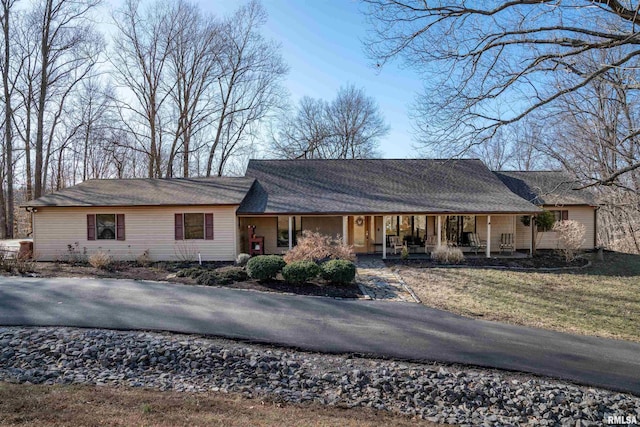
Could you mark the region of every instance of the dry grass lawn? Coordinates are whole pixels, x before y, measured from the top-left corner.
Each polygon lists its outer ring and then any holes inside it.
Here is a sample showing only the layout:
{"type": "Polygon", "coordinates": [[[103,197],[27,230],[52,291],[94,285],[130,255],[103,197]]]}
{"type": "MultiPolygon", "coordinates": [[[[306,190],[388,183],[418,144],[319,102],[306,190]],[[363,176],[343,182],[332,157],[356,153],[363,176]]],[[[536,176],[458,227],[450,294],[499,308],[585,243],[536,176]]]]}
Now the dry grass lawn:
{"type": "Polygon", "coordinates": [[[552,272],[509,271],[479,268],[421,268],[400,265],[396,267],[405,281],[416,293],[425,305],[467,316],[580,334],[636,341],[640,342],[640,256],[606,252],[604,262],[593,261],[592,267],[570,271],[552,272]]]}
{"type": "Polygon", "coordinates": [[[383,412],[361,409],[345,409],[315,405],[291,405],[245,399],[237,395],[166,392],[143,389],[81,386],[66,386],[20,385],[0,383],[0,426],[38,425],[57,426],[200,426],[209,425],[234,426],[434,426],[435,424],[383,412]]]}

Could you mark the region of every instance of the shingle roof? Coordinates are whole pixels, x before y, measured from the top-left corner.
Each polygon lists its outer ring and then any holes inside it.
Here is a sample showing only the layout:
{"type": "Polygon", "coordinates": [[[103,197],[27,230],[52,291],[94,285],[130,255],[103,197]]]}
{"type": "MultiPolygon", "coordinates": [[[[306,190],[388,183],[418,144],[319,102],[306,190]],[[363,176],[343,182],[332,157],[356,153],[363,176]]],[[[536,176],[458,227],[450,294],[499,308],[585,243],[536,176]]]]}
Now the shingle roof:
{"type": "Polygon", "coordinates": [[[496,171],[495,173],[509,189],[523,198],[539,206],[546,205],[596,205],[593,194],[586,190],[575,190],[581,185],[578,181],[565,172],[559,171],[496,171]]]}
{"type": "Polygon", "coordinates": [[[453,160],[417,159],[372,159],[368,160],[250,160],[246,175],[257,180],[247,197],[238,210],[242,214],[315,213],[534,213],[540,211],[537,207],[514,194],[478,159],[453,160]]]}
{"type": "Polygon", "coordinates": [[[163,179],[116,179],[88,180],[78,185],[61,190],[29,202],[25,205],[34,207],[45,206],[148,206],[171,205],[240,205],[255,180],[250,178],[215,177],[217,178],[185,178],[163,179]]]}

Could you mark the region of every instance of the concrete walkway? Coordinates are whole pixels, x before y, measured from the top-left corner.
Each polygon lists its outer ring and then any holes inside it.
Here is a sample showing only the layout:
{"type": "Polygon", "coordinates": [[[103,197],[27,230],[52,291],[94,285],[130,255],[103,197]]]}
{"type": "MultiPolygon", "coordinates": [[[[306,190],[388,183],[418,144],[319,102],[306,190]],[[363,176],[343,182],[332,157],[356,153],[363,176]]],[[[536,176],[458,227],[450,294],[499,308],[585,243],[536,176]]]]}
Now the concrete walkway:
{"type": "Polygon", "coordinates": [[[359,257],[356,263],[357,271],[356,281],[364,295],[374,300],[380,300],[410,302],[420,302],[417,297],[400,277],[388,268],[380,258],[366,257],[359,257]]]}
{"type": "Polygon", "coordinates": [[[312,351],[339,353],[353,353],[420,361],[435,361],[465,364],[527,372],[640,394],[640,344],[628,342],[574,335],[471,319],[412,303],[351,300],[283,295],[231,289],[124,280],[68,279],[44,279],[0,277],[0,325],[63,326],[120,329],[158,330],[219,336],[289,346],[312,351]]]}

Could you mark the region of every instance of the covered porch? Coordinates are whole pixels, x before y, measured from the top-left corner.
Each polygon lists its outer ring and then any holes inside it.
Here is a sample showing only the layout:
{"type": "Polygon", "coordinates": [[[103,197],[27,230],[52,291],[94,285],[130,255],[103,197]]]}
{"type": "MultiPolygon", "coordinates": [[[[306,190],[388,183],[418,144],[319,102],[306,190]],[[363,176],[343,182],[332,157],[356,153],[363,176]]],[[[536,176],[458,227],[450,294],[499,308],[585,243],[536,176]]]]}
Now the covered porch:
{"type": "Polygon", "coordinates": [[[238,252],[248,252],[250,231],[253,226],[255,233],[264,238],[264,253],[283,253],[295,246],[298,239],[304,230],[314,231],[340,238],[353,247],[357,254],[378,254],[383,258],[399,256],[404,248],[413,256],[429,256],[432,251],[439,247],[457,247],[470,256],[515,256],[531,255],[532,249],[531,226],[523,226],[520,214],[391,214],[324,215],[289,215],[242,217],[238,218],[239,235],[238,244],[238,252]]]}
{"type": "Polygon", "coordinates": [[[399,255],[404,247],[411,254],[422,254],[429,256],[432,251],[440,247],[456,247],[469,255],[482,255],[488,257],[499,255],[504,256],[522,256],[522,250],[530,256],[532,251],[530,227],[523,228],[519,215],[495,214],[435,215],[431,214],[393,215],[386,214],[382,215],[355,215],[343,216],[343,235],[347,236],[346,243],[352,245],[357,253],[379,254],[384,258],[399,255]]]}

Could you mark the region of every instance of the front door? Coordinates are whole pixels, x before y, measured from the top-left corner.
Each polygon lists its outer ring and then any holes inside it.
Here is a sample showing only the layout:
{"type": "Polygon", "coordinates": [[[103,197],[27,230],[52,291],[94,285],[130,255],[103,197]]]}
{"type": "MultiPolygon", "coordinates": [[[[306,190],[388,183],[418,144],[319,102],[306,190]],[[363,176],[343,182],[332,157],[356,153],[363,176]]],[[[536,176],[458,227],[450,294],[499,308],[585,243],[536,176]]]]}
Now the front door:
{"type": "Polygon", "coordinates": [[[363,216],[354,216],[350,217],[352,225],[351,229],[352,240],[351,242],[354,248],[354,252],[359,253],[365,253],[370,252],[369,245],[370,238],[369,234],[370,226],[370,217],[362,215],[363,216]]]}

